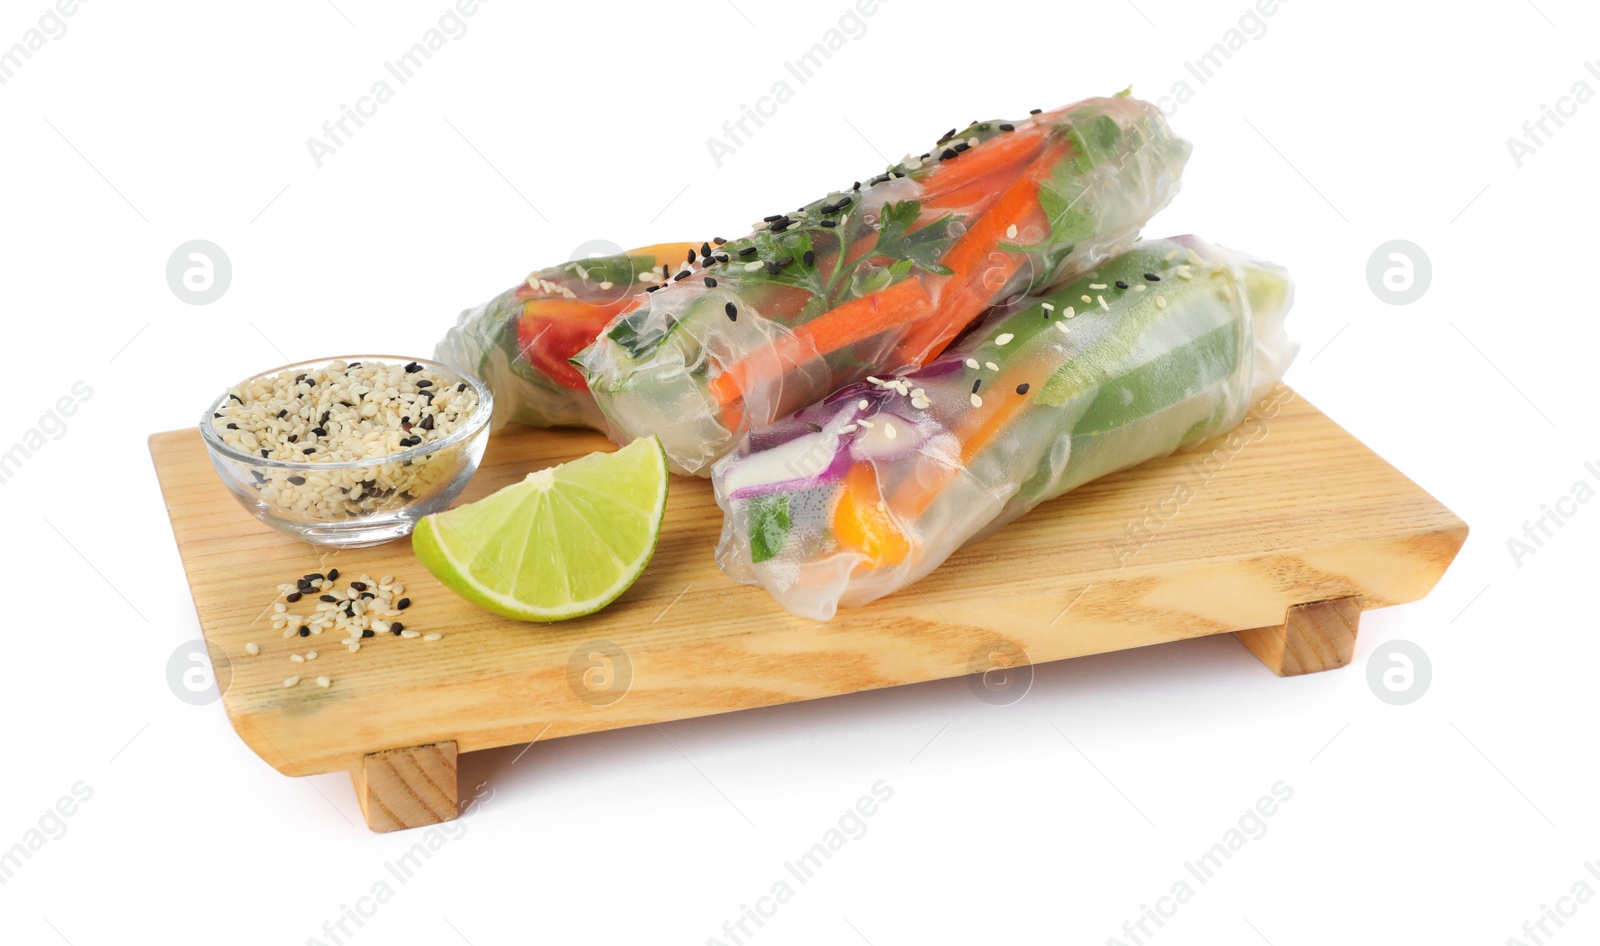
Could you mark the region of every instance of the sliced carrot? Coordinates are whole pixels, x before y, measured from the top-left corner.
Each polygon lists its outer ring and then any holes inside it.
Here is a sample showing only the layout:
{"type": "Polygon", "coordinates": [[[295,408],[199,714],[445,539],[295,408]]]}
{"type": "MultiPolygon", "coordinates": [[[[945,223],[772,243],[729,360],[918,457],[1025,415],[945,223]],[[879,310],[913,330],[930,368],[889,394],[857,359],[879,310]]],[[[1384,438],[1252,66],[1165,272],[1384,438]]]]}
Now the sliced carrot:
{"type": "Polygon", "coordinates": [[[1021,130],[1003,134],[953,158],[940,162],[924,180],[925,194],[924,203],[929,205],[959,207],[971,202],[969,195],[979,188],[994,192],[994,179],[1014,177],[1018,170],[1032,162],[1044,147],[1045,139],[1043,129],[1033,126],[1021,130]]]}
{"type": "Polygon", "coordinates": [[[871,568],[898,564],[906,559],[911,549],[911,542],[898,528],[880,504],[882,498],[875,468],[870,463],[858,463],[846,474],[833,511],[833,534],[842,546],[856,550],[867,557],[864,567],[871,568]]]}
{"type": "Polygon", "coordinates": [[[721,405],[729,405],[740,399],[754,379],[779,377],[794,366],[814,358],[817,354],[835,351],[853,343],[923,317],[933,309],[933,303],[919,279],[913,276],[876,293],[847,302],[807,322],[791,327],[789,333],[727,368],[709,383],[708,388],[721,405]]]}

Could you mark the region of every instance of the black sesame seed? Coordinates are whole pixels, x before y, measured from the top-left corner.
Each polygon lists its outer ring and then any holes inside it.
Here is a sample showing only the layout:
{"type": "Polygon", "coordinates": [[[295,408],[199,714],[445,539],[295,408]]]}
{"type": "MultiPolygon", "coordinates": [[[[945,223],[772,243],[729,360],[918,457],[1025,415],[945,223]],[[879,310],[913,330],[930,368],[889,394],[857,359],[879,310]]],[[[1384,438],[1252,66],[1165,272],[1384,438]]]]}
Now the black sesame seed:
{"type": "Polygon", "coordinates": [[[404,629],[403,624],[396,622],[390,626],[392,635],[397,637],[401,636],[404,629]]]}
{"type": "Polygon", "coordinates": [[[320,601],[332,603],[338,600],[333,594],[324,594],[319,596],[320,601]]]}
{"type": "Polygon", "coordinates": [[[320,427],[313,428],[311,432],[318,437],[324,437],[328,436],[328,432],[325,428],[318,426],[320,427]]]}
{"type": "Polygon", "coordinates": [[[814,251],[808,249],[804,253],[802,257],[803,264],[808,267],[814,266],[815,262],[815,255],[814,251]]]}
{"type": "Polygon", "coordinates": [[[948,160],[956,156],[959,152],[947,148],[940,152],[939,156],[941,160],[948,160]]]}
{"type": "Polygon", "coordinates": [[[998,125],[999,130],[1008,132],[1013,131],[1015,126],[1010,123],[1002,123],[998,125]]]}
{"type": "Polygon", "coordinates": [[[852,191],[859,191],[861,187],[861,182],[857,181],[852,184],[852,191]]]}
{"type": "Polygon", "coordinates": [[[277,418],[282,419],[286,417],[288,413],[288,409],[284,409],[277,413],[277,418]]]}
{"type": "Polygon", "coordinates": [[[1029,383],[1022,383],[1017,386],[1016,391],[1017,395],[1026,395],[1030,387],[1029,383]]]}
{"type": "Polygon", "coordinates": [[[793,263],[794,259],[792,256],[784,256],[778,258],[774,261],[780,267],[789,265],[793,263]]]}
{"type": "Polygon", "coordinates": [[[396,602],[395,607],[398,610],[405,610],[409,608],[411,604],[409,597],[405,597],[396,602]]]}
{"type": "Polygon", "coordinates": [[[302,450],[303,455],[310,455],[315,453],[316,449],[313,445],[313,447],[307,447],[302,450]]]}
{"type": "Polygon", "coordinates": [[[680,281],[692,274],[690,270],[682,270],[673,277],[673,282],[680,281]]]}
{"type": "Polygon", "coordinates": [[[724,308],[726,314],[730,321],[736,321],[737,317],[737,308],[734,302],[727,302],[724,308]]]}
{"type": "Polygon", "coordinates": [[[697,257],[696,251],[692,248],[690,248],[687,253],[687,262],[691,264],[694,263],[697,257]]]}
{"type": "Polygon", "coordinates": [[[646,292],[654,292],[664,287],[660,285],[654,285],[646,287],[646,292]]]}
{"type": "Polygon", "coordinates": [[[703,242],[700,251],[700,255],[703,257],[709,257],[713,254],[708,243],[703,242]]]}
{"type": "Polygon", "coordinates": [[[715,255],[716,261],[720,263],[727,263],[731,257],[725,253],[720,253],[715,255]]]}
{"type": "Polygon", "coordinates": [[[420,426],[425,430],[430,430],[434,429],[435,423],[435,416],[431,414],[426,416],[420,426]]]}
{"type": "Polygon", "coordinates": [[[331,416],[331,411],[325,411],[319,420],[319,426],[325,425],[331,416]]]}
{"type": "Polygon", "coordinates": [[[727,240],[719,236],[717,237],[713,237],[711,242],[715,245],[719,247],[726,245],[727,240]]]}
{"type": "Polygon", "coordinates": [[[1042,113],[1042,109],[1036,109],[1031,109],[1029,113],[1031,115],[1037,115],[1042,113]]]}
{"type": "Polygon", "coordinates": [[[710,276],[706,276],[703,281],[708,288],[714,288],[718,285],[716,279],[710,276]]]}
{"type": "Polygon", "coordinates": [[[242,405],[244,403],[242,399],[238,395],[229,393],[229,398],[238,402],[242,405]]]}
{"type": "Polygon", "coordinates": [[[327,579],[331,581],[337,580],[339,576],[339,572],[336,568],[330,570],[327,574],[327,579]]]}
{"type": "Polygon", "coordinates": [[[784,232],[794,222],[786,218],[773,223],[770,228],[772,232],[777,233],[784,232]]]}
{"type": "Polygon", "coordinates": [[[296,591],[288,594],[285,600],[289,603],[295,603],[301,600],[303,596],[303,592],[296,591]]]}
{"type": "Polygon", "coordinates": [[[372,592],[368,591],[369,592],[362,592],[359,597],[363,600],[368,600],[375,599],[376,595],[372,592]]]}
{"type": "Polygon", "coordinates": [[[757,252],[757,247],[752,245],[741,249],[737,252],[739,256],[748,256],[757,252]]]}
{"type": "Polygon", "coordinates": [[[1151,282],[1157,282],[1161,281],[1161,277],[1153,273],[1144,273],[1144,279],[1151,282]]]}
{"type": "MultiPolygon", "coordinates": [[[[214,413],[213,415],[214,419],[220,419],[223,415],[220,413],[214,413]]],[[[279,417],[281,418],[286,412],[285,410],[284,412],[280,412],[279,417]]]]}
{"type": "Polygon", "coordinates": [[[299,438],[297,434],[291,434],[287,439],[290,444],[297,443],[299,438]]]}
{"type": "Polygon", "coordinates": [[[663,279],[669,278],[670,274],[670,270],[668,264],[663,264],[662,269],[663,279]]]}
{"type": "Polygon", "coordinates": [[[772,223],[786,219],[786,215],[779,214],[777,215],[772,215],[763,217],[763,222],[772,223]]]}
{"type": "Polygon", "coordinates": [[[433,382],[429,380],[422,380],[417,382],[416,381],[416,386],[420,389],[431,387],[433,382]]]}
{"type": "Polygon", "coordinates": [[[269,455],[269,451],[266,449],[260,449],[260,454],[263,458],[267,458],[269,455]]]}
{"type": "Polygon", "coordinates": [[[966,152],[971,146],[966,142],[961,142],[954,146],[953,150],[958,153],[966,152]]]}
{"type": "Polygon", "coordinates": [[[298,486],[304,485],[306,481],[304,477],[297,475],[288,476],[288,482],[293,485],[298,486]]]}
{"type": "Polygon", "coordinates": [[[942,135],[937,142],[941,144],[954,136],[957,129],[952,128],[942,135]]]}
{"type": "Polygon", "coordinates": [[[237,423],[230,423],[226,425],[226,429],[236,430],[239,429],[237,423]]]}
{"type": "Polygon", "coordinates": [[[832,228],[837,226],[837,221],[831,220],[821,220],[821,226],[827,228],[832,228]]]}
{"type": "Polygon", "coordinates": [[[369,586],[363,582],[357,581],[350,584],[351,588],[359,592],[368,590],[369,586]]]}
{"type": "Polygon", "coordinates": [[[308,626],[300,626],[298,630],[298,635],[303,638],[310,636],[310,630],[308,626]]]}
{"type": "Polygon", "coordinates": [[[823,428],[818,424],[811,422],[805,422],[805,426],[812,431],[820,433],[823,428]]]}
{"type": "Polygon", "coordinates": [[[457,392],[464,392],[467,388],[468,385],[464,382],[460,382],[457,387],[457,392]]]}
{"type": "Polygon", "coordinates": [[[1115,287],[1120,290],[1126,290],[1129,288],[1129,284],[1125,281],[1119,279],[1114,282],[1115,287]]]}
{"type": "Polygon", "coordinates": [[[375,631],[371,629],[364,629],[361,635],[362,639],[369,639],[375,636],[375,631]]]}
{"type": "Polygon", "coordinates": [[[982,378],[975,380],[972,386],[972,393],[977,394],[982,382],[982,378]]]}
{"type": "Polygon", "coordinates": [[[777,275],[781,272],[781,267],[779,263],[775,261],[767,261],[765,265],[766,270],[772,275],[777,275]]]}
{"type": "Polygon", "coordinates": [[[406,373],[410,374],[419,372],[423,370],[422,366],[414,361],[406,365],[404,369],[406,373]]]}

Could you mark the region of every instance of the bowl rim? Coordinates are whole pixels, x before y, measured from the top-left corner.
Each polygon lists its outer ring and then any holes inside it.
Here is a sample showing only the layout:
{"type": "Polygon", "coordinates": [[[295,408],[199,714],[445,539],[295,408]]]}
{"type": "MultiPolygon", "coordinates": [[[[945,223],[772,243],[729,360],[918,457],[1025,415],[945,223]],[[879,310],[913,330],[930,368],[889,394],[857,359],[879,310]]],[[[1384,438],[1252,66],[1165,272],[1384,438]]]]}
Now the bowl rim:
{"type": "Polygon", "coordinates": [[[267,377],[284,371],[323,367],[334,362],[391,362],[401,364],[415,363],[472,385],[478,395],[478,405],[463,426],[443,439],[422,444],[380,457],[330,462],[279,460],[241,452],[224,442],[211,426],[214,416],[230,396],[227,389],[207,407],[198,425],[202,438],[211,452],[248,466],[291,471],[324,471],[368,468],[415,459],[456,446],[479,434],[493,420],[493,391],[476,375],[462,368],[429,359],[388,354],[357,354],[303,360],[253,373],[245,381],[267,377]]]}

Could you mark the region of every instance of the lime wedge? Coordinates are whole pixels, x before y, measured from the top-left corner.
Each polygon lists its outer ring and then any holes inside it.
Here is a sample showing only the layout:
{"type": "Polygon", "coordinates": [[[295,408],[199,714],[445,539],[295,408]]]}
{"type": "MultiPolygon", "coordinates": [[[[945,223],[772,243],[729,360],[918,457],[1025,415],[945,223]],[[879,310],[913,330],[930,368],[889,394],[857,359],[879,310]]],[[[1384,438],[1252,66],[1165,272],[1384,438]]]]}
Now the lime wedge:
{"type": "Polygon", "coordinates": [[[668,489],[668,472],[662,444],[652,435],[612,453],[594,453],[577,460],[538,472],[481,500],[421,519],[413,534],[413,548],[420,561],[442,583],[467,600],[491,612],[518,620],[554,622],[591,614],[611,603],[638,579],[653,554],[663,519],[668,489]]]}

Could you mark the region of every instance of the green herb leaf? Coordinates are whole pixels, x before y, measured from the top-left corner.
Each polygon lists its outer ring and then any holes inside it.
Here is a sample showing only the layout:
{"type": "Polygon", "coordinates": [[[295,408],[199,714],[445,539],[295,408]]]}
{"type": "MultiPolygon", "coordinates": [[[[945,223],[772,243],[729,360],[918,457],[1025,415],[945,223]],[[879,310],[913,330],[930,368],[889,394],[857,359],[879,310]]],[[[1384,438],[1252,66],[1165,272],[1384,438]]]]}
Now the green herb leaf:
{"type": "Polygon", "coordinates": [[[752,561],[758,564],[774,557],[780,553],[786,541],[790,528],[788,496],[782,493],[756,497],[749,504],[747,514],[750,536],[752,561]]]}

